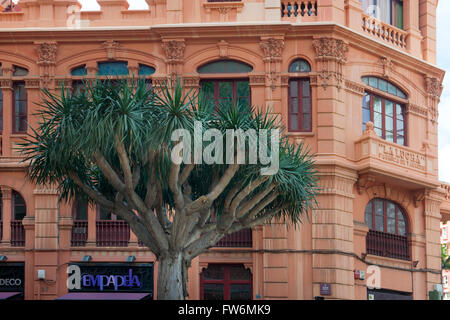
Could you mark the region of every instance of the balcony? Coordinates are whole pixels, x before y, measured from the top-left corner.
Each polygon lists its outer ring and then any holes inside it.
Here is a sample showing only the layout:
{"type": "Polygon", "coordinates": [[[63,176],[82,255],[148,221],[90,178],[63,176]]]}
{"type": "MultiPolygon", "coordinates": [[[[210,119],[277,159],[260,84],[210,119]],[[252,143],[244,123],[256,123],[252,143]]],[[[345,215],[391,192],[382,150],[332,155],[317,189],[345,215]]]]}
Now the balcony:
{"type": "Polygon", "coordinates": [[[398,28],[383,22],[373,17],[363,13],[362,16],[362,28],[365,33],[370,35],[388,44],[401,49],[406,50],[407,48],[407,32],[398,28]]]}
{"type": "Polygon", "coordinates": [[[215,247],[240,247],[251,248],[252,246],[252,230],[250,229],[246,229],[239,231],[226,236],[215,245],[215,247]]]}
{"type": "Polygon", "coordinates": [[[424,152],[419,152],[407,147],[384,140],[378,137],[373,129],[373,124],[367,123],[367,129],[359,140],[355,141],[355,157],[357,168],[359,174],[371,174],[385,178],[392,179],[402,183],[407,189],[431,188],[435,188],[439,186],[436,175],[435,164],[436,160],[431,157],[424,152]]]}
{"type": "Polygon", "coordinates": [[[408,241],[407,237],[371,230],[370,230],[366,238],[366,250],[368,254],[385,257],[404,260],[410,260],[410,255],[408,241]]]}
{"type": "Polygon", "coordinates": [[[281,17],[283,21],[295,21],[300,18],[303,21],[314,21],[314,19],[308,19],[308,17],[316,17],[318,12],[317,5],[317,1],[281,1],[281,17]]]}
{"type": "Polygon", "coordinates": [[[14,247],[21,247],[25,246],[25,230],[21,220],[17,220],[19,221],[11,221],[11,246],[14,247]]]}
{"type": "Polygon", "coordinates": [[[113,221],[111,220],[106,220],[102,221],[96,221],[96,243],[98,247],[127,247],[130,237],[130,228],[128,224],[124,221],[118,220],[113,221]]]}
{"type": "Polygon", "coordinates": [[[74,221],[74,223],[72,229],[71,246],[76,247],[85,246],[87,241],[88,235],[88,221],[74,221]]]}

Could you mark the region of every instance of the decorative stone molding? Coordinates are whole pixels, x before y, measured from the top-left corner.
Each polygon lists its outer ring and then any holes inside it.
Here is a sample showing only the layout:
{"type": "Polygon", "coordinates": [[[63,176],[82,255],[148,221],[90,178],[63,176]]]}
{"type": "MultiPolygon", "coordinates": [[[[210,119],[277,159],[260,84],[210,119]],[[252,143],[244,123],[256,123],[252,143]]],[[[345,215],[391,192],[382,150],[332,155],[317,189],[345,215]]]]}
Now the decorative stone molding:
{"type": "Polygon", "coordinates": [[[219,56],[223,58],[229,57],[228,56],[229,43],[224,40],[221,40],[218,44],[219,52],[219,56]]]}
{"type": "Polygon", "coordinates": [[[108,40],[102,43],[102,47],[103,47],[106,49],[107,55],[108,60],[115,60],[116,58],[116,54],[117,50],[120,46],[120,44],[116,41],[112,40],[108,40]]]}
{"type": "Polygon", "coordinates": [[[369,186],[365,190],[370,200],[376,198],[382,198],[390,200],[395,202],[399,204],[404,208],[408,208],[412,201],[413,200],[409,193],[402,190],[396,187],[391,187],[390,184],[373,182],[373,185],[369,186]]]}
{"type": "MultiPolygon", "coordinates": [[[[27,89],[36,89],[40,88],[40,79],[38,78],[34,78],[36,79],[25,79],[25,85],[27,89]]],[[[45,81],[44,82],[45,84],[45,81]]]]}
{"type": "Polygon", "coordinates": [[[413,196],[414,207],[417,208],[421,205],[420,204],[425,198],[429,192],[425,189],[414,193],[413,196]]]}
{"type": "Polygon", "coordinates": [[[429,96],[434,98],[439,99],[441,95],[443,88],[443,87],[440,80],[434,77],[430,77],[426,76],[425,78],[426,86],[426,91],[429,96]]]}
{"type": "Polygon", "coordinates": [[[266,83],[266,78],[265,74],[249,74],[249,80],[250,86],[264,86],[266,83]]]}
{"type": "Polygon", "coordinates": [[[197,75],[193,76],[185,76],[184,79],[184,86],[187,88],[199,88],[200,82],[200,77],[197,75]]]}
{"type": "Polygon", "coordinates": [[[318,62],[318,78],[324,90],[331,85],[335,86],[339,89],[341,88],[343,79],[343,66],[347,61],[348,44],[342,40],[328,37],[323,37],[313,40],[312,44],[316,54],[316,59],[318,62]]]}
{"type": "Polygon", "coordinates": [[[350,80],[346,80],[345,83],[346,89],[349,91],[361,96],[364,95],[365,90],[363,86],[361,84],[354,82],[350,80]]]}
{"type": "Polygon", "coordinates": [[[44,43],[36,43],[36,47],[35,48],[38,54],[38,59],[37,64],[40,65],[55,65],[56,63],[57,50],[58,48],[56,43],[54,42],[48,42],[44,43]]]}
{"type": "Polygon", "coordinates": [[[162,45],[166,58],[166,62],[169,63],[182,63],[184,60],[185,43],[184,40],[163,40],[162,45]]]}
{"type": "Polygon", "coordinates": [[[376,179],[373,175],[367,174],[363,174],[365,175],[359,175],[358,179],[356,182],[356,188],[359,195],[360,195],[369,188],[375,186],[376,180],[376,179]]]}
{"type": "Polygon", "coordinates": [[[339,63],[346,64],[347,60],[348,45],[342,40],[333,38],[325,37],[313,40],[313,48],[315,49],[317,57],[321,59],[330,60],[334,60],[339,63]]]}
{"type": "Polygon", "coordinates": [[[223,19],[227,16],[230,11],[234,9],[235,11],[236,9],[239,14],[242,10],[244,5],[243,1],[232,1],[228,2],[204,2],[203,5],[207,14],[211,14],[212,11],[218,11],[222,19],[223,19]]]}
{"type": "Polygon", "coordinates": [[[406,109],[407,113],[413,113],[416,115],[427,118],[428,116],[428,112],[427,108],[414,104],[410,103],[408,105],[407,103],[406,109]]]}
{"type": "Polygon", "coordinates": [[[282,54],[285,44],[284,40],[283,39],[271,38],[262,39],[260,43],[260,47],[264,53],[264,59],[262,59],[266,62],[270,62],[281,61],[282,59],[282,54]]]}
{"type": "Polygon", "coordinates": [[[389,78],[390,73],[394,70],[394,65],[391,59],[386,57],[382,57],[381,59],[380,57],[380,64],[382,65],[383,69],[383,73],[384,77],[389,78]]]}
{"type": "Polygon", "coordinates": [[[4,186],[2,186],[0,187],[2,194],[2,199],[5,200],[11,200],[12,193],[12,189],[8,187],[4,186]]]}
{"type": "Polygon", "coordinates": [[[0,88],[3,89],[12,89],[12,80],[8,79],[1,79],[0,82],[0,88]]]}
{"type": "Polygon", "coordinates": [[[72,82],[72,80],[67,78],[62,78],[64,79],[56,79],[55,82],[55,88],[60,89],[64,87],[65,88],[71,88],[72,82]]]}

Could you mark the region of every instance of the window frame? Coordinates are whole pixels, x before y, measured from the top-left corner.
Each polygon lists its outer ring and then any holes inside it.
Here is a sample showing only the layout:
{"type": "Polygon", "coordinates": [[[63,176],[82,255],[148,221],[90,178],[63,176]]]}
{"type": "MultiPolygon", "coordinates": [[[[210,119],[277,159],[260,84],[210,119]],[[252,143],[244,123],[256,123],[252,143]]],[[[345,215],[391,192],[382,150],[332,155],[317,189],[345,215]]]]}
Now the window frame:
{"type": "Polygon", "coordinates": [[[11,221],[22,221],[27,215],[27,207],[26,202],[22,195],[18,192],[14,190],[11,190],[11,211],[12,209],[11,221]],[[25,208],[25,213],[24,217],[20,220],[17,220],[16,217],[16,207],[19,206],[16,202],[16,200],[15,198],[17,194],[23,201],[23,205],[20,205],[20,206],[25,208]]]}
{"type": "Polygon", "coordinates": [[[251,276],[251,280],[231,280],[230,273],[231,267],[242,266],[246,269],[244,264],[235,263],[231,264],[212,263],[208,265],[208,269],[211,266],[224,266],[224,275],[223,279],[209,280],[204,280],[204,272],[207,268],[203,269],[200,274],[200,299],[204,301],[204,284],[223,284],[223,300],[231,301],[231,285],[237,284],[238,285],[250,285],[250,296],[253,301],[253,274],[254,273],[250,272],[251,276]]]}
{"type": "MultiPolygon", "coordinates": [[[[382,117],[382,135],[383,136],[379,137],[388,142],[394,143],[398,145],[406,147],[409,146],[408,139],[408,121],[407,116],[406,105],[398,99],[392,99],[383,95],[378,94],[372,90],[365,90],[361,107],[361,111],[363,112],[364,106],[364,100],[366,95],[370,95],[370,122],[374,123],[374,127],[379,128],[375,126],[374,115],[374,102],[375,98],[381,99],[382,117]],[[386,140],[386,101],[392,102],[394,110],[393,111],[393,141],[386,140]],[[404,138],[404,143],[400,145],[397,141],[398,137],[397,122],[397,104],[401,108],[403,116],[404,138]]],[[[365,126],[368,122],[364,123],[364,117],[362,113],[362,126],[365,126]]]]}
{"type": "MultiPolygon", "coordinates": [[[[232,82],[232,96],[233,94],[232,100],[235,105],[237,102],[237,82],[247,82],[249,89],[249,94],[248,98],[250,107],[252,104],[252,89],[250,83],[249,77],[224,77],[216,76],[214,77],[202,77],[199,82],[199,86],[201,91],[203,83],[208,82],[214,82],[214,99],[215,109],[218,110],[220,106],[219,95],[220,83],[232,82]]],[[[224,75],[230,75],[225,73],[224,75]]],[[[231,74],[234,75],[236,74],[231,74]]]]}
{"type": "Polygon", "coordinates": [[[28,94],[26,84],[27,83],[23,80],[14,80],[13,83],[12,109],[12,133],[15,134],[25,134],[27,133],[28,125],[26,124],[28,121],[28,94]],[[16,111],[16,90],[18,86],[23,86],[23,90],[25,90],[25,100],[18,100],[20,101],[24,101],[25,103],[25,113],[19,113],[17,116],[16,111]],[[20,124],[24,117],[25,121],[25,125],[26,127],[24,131],[16,129],[16,121],[18,116],[19,118],[19,122],[20,124]]]}
{"type": "Polygon", "coordinates": [[[372,227],[368,226],[370,230],[376,231],[403,237],[408,237],[409,229],[409,225],[406,213],[402,207],[396,203],[388,199],[380,198],[374,198],[369,201],[364,209],[364,222],[366,225],[366,211],[367,207],[371,204],[372,208],[371,219],[372,217],[372,227]],[[394,233],[388,232],[388,224],[387,205],[392,203],[395,207],[395,228],[396,232],[394,233]],[[383,203],[383,231],[377,230],[376,225],[376,221],[375,202],[380,201],[383,203]],[[405,234],[400,234],[398,229],[399,223],[399,214],[401,214],[403,218],[405,225],[405,234]]]}
{"type": "MultiPolygon", "coordinates": [[[[0,135],[2,135],[3,127],[3,100],[4,102],[3,95],[3,91],[0,87],[0,135]]],[[[1,150],[1,146],[0,145],[0,150],[1,150]]],[[[1,151],[0,152],[1,155],[1,151]]]]}
{"type": "Polygon", "coordinates": [[[313,108],[312,89],[310,77],[290,77],[288,87],[288,132],[297,133],[309,133],[313,132],[313,108]],[[291,121],[292,107],[291,84],[294,81],[298,81],[298,94],[297,98],[298,102],[298,108],[297,119],[298,129],[296,130],[292,129],[291,121]],[[310,130],[304,128],[303,117],[304,114],[303,109],[304,108],[303,101],[304,98],[303,93],[303,87],[301,84],[305,81],[309,81],[309,88],[310,110],[310,120],[309,124],[310,130]],[[301,105],[299,104],[301,99],[301,105]]]}

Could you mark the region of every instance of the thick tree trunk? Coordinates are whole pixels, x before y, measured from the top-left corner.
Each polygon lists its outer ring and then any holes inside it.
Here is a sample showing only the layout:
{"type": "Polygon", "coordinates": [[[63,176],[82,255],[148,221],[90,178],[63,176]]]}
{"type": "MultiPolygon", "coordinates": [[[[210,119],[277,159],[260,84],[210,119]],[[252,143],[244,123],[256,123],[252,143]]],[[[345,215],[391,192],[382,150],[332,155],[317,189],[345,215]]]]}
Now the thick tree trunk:
{"type": "Polygon", "coordinates": [[[162,257],[159,259],[158,270],[158,285],[157,296],[158,300],[185,300],[185,291],[184,293],[185,284],[182,282],[188,277],[183,277],[183,259],[181,253],[177,253],[166,257],[162,257]]]}

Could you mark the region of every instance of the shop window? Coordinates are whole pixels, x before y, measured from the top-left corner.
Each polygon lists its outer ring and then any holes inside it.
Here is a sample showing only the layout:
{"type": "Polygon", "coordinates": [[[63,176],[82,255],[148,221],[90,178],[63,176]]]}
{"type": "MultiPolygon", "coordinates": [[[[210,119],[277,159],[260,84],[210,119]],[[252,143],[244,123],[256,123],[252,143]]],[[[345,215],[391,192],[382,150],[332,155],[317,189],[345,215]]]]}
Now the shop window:
{"type": "Polygon", "coordinates": [[[394,26],[398,28],[403,29],[403,0],[360,0],[363,9],[367,14],[376,18],[386,23],[394,26]]]}
{"type": "Polygon", "coordinates": [[[14,119],[13,124],[13,133],[23,133],[27,131],[27,91],[25,86],[25,82],[14,82],[13,87],[13,115],[14,119]]]}
{"type": "Polygon", "coordinates": [[[201,66],[197,70],[199,74],[206,74],[227,73],[248,73],[253,71],[253,67],[245,63],[239,61],[233,60],[221,60],[212,62],[205,64],[201,66]]]}
{"type": "Polygon", "coordinates": [[[118,61],[114,62],[99,62],[98,65],[98,71],[97,75],[100,76],[115,76],[128,75],[129,73],[128,66],[128,62],[124,61],[118,61]]]}
{"type": "Polygon", "coordinates": [[[241,264],[234,265],[220,264],[210,264],[206,270],[205,268],[201,274],[201,298],[204,300],[252,300],[252,273],[241,264]]]}
{"type": "Polygon", "coordinates": [[[369,228],[369,232],[366,239],[366,245],[367,253],[382,256],[406,260],[410,259],[408,239],[407,237],[408,229],[406,217],[401,207],[395,203],[384,199],[376,198],[369,202],[365,209],[365,223],[369,228]]]}

